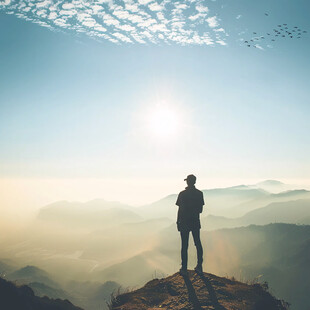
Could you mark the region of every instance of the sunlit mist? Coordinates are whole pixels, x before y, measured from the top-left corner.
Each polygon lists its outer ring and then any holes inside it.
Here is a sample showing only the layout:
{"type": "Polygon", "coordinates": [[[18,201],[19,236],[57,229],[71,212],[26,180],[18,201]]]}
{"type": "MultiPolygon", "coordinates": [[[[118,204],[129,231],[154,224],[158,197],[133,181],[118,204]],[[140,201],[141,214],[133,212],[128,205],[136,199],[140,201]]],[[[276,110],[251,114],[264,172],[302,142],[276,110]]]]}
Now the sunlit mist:
{"type": "Polygon", "coordinates": [[[170,107],[159,105],[152,110],[151,109],[147,117],[148,121],[148,128],[152,135],[161,138],[166,138],[177,135],[180,130],[180,117],[177,112],[177,111],[170,107]]]}

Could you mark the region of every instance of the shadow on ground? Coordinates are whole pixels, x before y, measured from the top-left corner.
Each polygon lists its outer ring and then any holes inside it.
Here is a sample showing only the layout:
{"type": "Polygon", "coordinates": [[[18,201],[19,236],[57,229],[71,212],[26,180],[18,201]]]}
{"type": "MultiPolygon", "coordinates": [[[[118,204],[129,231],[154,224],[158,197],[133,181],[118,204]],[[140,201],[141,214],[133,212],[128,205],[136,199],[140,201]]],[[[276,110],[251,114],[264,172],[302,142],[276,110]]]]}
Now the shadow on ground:
{"type": "MultiPolygon", "coordinates": [[[[204,274],[199,274],[200,279],[202,280],[209,294],[210,299],[211,303],[215,310],[227,310],[226,308],[219,304],[219,302],[215,291],[211,283],[208,278],[205,277],[204,274]]],[[[192,304],[195,310],[200,310],[202,309],[201,304],[198,298],[192,283],[188,276],[189,275],[183,275],[183,278],[188,291],[188,296],[189,300],[192,304]]]]}

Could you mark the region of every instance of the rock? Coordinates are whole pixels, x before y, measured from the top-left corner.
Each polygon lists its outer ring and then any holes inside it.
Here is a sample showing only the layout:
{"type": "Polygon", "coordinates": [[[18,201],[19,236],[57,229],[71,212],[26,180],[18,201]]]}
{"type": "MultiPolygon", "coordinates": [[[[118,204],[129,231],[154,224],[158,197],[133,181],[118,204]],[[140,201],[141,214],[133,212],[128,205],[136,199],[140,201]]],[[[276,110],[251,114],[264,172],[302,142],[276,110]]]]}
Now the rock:
{"type": "Polygon", "coordinates": [[[144,287],[128,293],[125,293],[115,297],[111,306],[111,310],[154,310],[156,309],[187,310],[283,310],[287,309],[285,303],[276,299],[259,284],[250,285],[236,281],[231,280],[206,273],[199,275],[193,271],[189,271],[188,276],[184,277],[177,273],[166,278],[159,279],[155,279],[147,283],[144,287]]]}

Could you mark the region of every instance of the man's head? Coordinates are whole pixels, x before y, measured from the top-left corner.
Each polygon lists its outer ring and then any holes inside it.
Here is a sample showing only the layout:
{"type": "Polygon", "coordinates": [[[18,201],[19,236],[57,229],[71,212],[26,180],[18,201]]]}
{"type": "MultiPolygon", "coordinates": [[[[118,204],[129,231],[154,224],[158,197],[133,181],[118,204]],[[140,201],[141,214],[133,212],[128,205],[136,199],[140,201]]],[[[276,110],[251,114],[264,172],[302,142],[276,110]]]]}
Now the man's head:
{"type": "Polygon", "coordinates": [[[186,181],[189,186],[193,186],[196,182],[196,176],[195,176],[192,174],[189,175],[183,180],[186,181]]]}

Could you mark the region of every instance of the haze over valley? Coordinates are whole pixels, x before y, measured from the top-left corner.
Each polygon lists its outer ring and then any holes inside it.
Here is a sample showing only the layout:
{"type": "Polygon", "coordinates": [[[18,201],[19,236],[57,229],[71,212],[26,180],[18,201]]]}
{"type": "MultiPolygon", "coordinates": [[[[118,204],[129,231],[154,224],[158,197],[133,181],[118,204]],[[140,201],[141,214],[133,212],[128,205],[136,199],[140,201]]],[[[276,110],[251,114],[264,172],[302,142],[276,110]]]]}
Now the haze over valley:
{"type": "MultiPolygon", "coordinates": [[[[136,207],[118,202],[112,202],[101,199],[83,202],[58,201],[43,207],[35,214],[35,218],[16,231],[8,230],[1,242],[0,272],[5,278],[22,283],[28,283],[38,296],[66,298],[75,304],[87,310],[100,309],[109,301],[110,295],[121,287],[124,290],[141,286],[150,279],[175,273],[179,268],[180,261],[179,254],[180,245],[179,234],[176,228],[176,194],[171,194],[150,204],[136,207]]],[[[269,180],[255,184],[203,190],[206,204],[201,215],[202,229],[202,240],[205,251],[204,270],[222,276],[232,276],[241,281],[267,281],[276,296],[292,303],[292,309],[304,309],[309,302],[306,292],[310,286],[308,279],[301,282],[299,277],[306,272],[309,261],[310,241],[310,191],[296,188],[278,181],[269,180]]],[[[193,268],[196,257],[194,246],[190,245],[190,268],[193,268]]]]}

